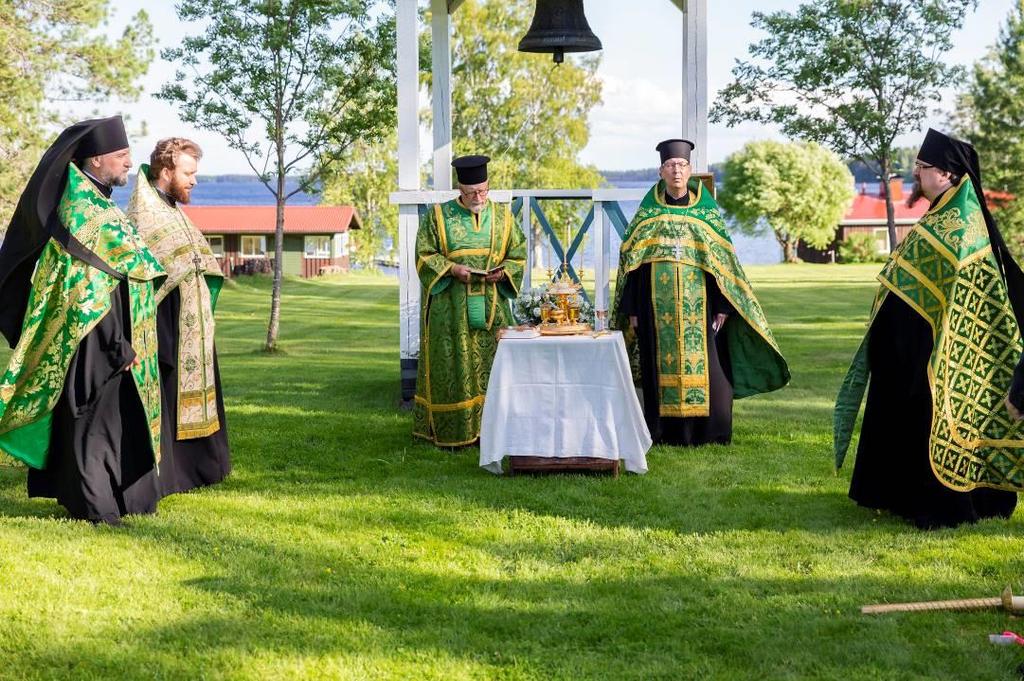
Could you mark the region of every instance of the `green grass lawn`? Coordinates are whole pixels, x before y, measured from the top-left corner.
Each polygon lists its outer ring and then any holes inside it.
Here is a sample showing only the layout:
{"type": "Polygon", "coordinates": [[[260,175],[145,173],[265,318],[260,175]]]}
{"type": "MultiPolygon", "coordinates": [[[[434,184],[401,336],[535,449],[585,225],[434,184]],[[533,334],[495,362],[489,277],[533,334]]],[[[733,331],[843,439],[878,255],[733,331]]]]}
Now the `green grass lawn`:
{"type": "Polygon", "coordinates": [[[864,329],[878,266],[801,266],[751,268],[750,275],[794,374],[786,390],[736,402],[734,445],[689,450],[656,446],[647,476],[499,478],[477,468],[478,450],[443,452],[411,438],[411,415],[398,410],[397,283],[368,275],[285,283],[280,355],[261,354],[269,297],[267,281],[244,279],[222,293],[218,337],[235,470],[224,485],[166,499],[155,516],[131,518],[119,529],[69,521],[55,502],[26,499],[24,469],[0,466],[0,677],[7,678],[683,679],[688,678],[1013,679],[1024,650],[990,646],[986,634],[1024,627],[1001,612],[862,616],[858,608],[866,603],[996,595],[1008,583],[1021,590],[1024,547],[1023,517],[928,533],[855,506],[846,496],[850,470],[832,471],[830,402],[864,329]]]}

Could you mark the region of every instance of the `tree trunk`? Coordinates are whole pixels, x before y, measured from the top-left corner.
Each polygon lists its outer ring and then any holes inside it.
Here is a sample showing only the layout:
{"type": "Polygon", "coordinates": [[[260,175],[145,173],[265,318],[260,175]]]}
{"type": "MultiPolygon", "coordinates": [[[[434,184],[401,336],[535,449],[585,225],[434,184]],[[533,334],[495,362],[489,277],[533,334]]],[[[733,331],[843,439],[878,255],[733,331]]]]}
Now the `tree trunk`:
{"type": "Polygon", "coordinates": [[[881,173],[881,179],[883,195],[885,200],[887,225],[887,229],[890,253],[894,251],[897,245],[897,238],[895,224],[895,212],[891,194],[891,188],[889,182],[889,177],[891,169],[891,162],[889,156],[883,156],[879,161],[881,173]]]}
{"type": "Polygon", "coordinates": [[[772,232],[783,251],[783,263],[794,263],[798,262],[797,253],[798,240],[788,236],[788,231],[784,230],[777,230],[772,226],[772,232]]]}
{"type": "Polygon", "coordinates": [[[270,352],[276,351],[280,317],[281,290],[283,270],[283,251],[286,197],[285,186],[284,141],[280,136],[277,141],[277,187],[276,198],[275,253],[271,308],[265,351],[270,352]]]}
{"type": "Polygon", "coordinates": [[[784,261],[787,263],[796,263],[800,261],[797,256],[797,252],[799,241],[791,238],[782,242],[784,253],[784,261]]]}

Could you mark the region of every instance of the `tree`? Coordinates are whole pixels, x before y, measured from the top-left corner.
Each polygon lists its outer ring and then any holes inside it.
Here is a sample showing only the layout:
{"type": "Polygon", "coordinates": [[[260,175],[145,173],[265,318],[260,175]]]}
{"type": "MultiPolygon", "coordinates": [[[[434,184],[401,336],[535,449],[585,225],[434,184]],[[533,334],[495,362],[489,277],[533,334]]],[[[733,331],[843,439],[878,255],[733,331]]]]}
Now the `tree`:
{"type": "Polygon", "coordinates": [[[785,262],[797,262],[797,246],[803,241],[817,248],[824,248],[830,243],[853,197],[853,178],[845,163],[834,153],[815,143],[785,143],[773,141],[758,141],[749,143],[726,159],[720,197],[722,207],[742,231],[752,235],[758,233],[766,221],[783,249],[785,262]]]}
{"type": "Polygon", "coordinates": [[[180,20],[207,22],[204,34],[185,38],[180,47],[162,51],[164,59],[182,64],[173,81],[165,85],[157,96],[178,104],[185,121],[220,134],[245,157],[248,164],[276,200],[276,219],[274,272],[266,350],[275,351],[279,329],[286,201],[296,193],[313,190],[356,140],[378,140],[395,122],[395,19],[386,13],[374,16],[378,4],[370,0],[183,0],[177,7],[180,20]],[[286,189],[288,174],[299,175],[298,188],[286,189]]]}
{"type": "Polygon", "coordinates": [[[0,24],[3,28],[3,39],[0,43],[0,230],[5,229],[21,191],[48,140],[52,127],[61,121],[63,103],[114,97],[133,98],[139,94],[138,79],[145,74],[154,55],[151,24],[143,10],[132,17],[119,38],[112,40],[98,33],[110,16],[110,3],[106,0],[81,1],[77,0],[8,0],[0,3],[0,24]]]}
{"type": "Polygon", "coordinates": [[[998,40],[985,59],[977,63],[959,100],[959,106],[954,118],[958,132],[974,144],[982,161],[986,189],[1007,192],[1017,198],[1008,202],[990,202],[994,214],[1003,232],[1019,254],[1024,248],[1024,137],[1020,134],[1024,126],[1024,0],[1018,0],[1001,30],[998,40]]]}
{"type": "MultiPolygon", "coordinates": [[[[602,85],[596,74],[600,56],[584,56],[569,59],[555,67],[548,56],[518,52],[518,41],[530,26],[532,4],[499,0],[467,0],[453,16],[452,63],[452,106],[453,148],[458,154],[485,153],[493,158],[489,168],[490,184],[495,187],[592,188],[604,184],[597,168],[579,163],[578,156],[589,140],[589,113],[601,100],[602,85]]],[[[579,220],[580,202],[546,202],[544,210],[554,228],[579,220]]],[[[544,241],[534,224],[534,262],[540,264],[544,241]]]]}
{"type": "MultiPolygon", "coordinates": [[[[913,181],[913,167],[920,147],[897,147],[892,150],[891,172],[906,181],[913,181]]],[[[881,181],[874,166],[857,159],[847,159],[847,164],[857,183],[881,181]]]]}
{"type": "Polygon", "coordinates": [[[390,239],[393,244],[398,244],[398,208],[390,204],[389,196],[397,184],[397,135],[393,132],[378,142],[358,141],[352,146],[343,163],[337,165],[325,182],[322,196],[323,202],[331,204],[353,204],[362,216],[362,229],[352,233],[356,246],[356,261],[365,267],[374,268],[385,240],[390,239]]]}
{"type": "Polygon", "coordinates": [[[767,36],[749,48],[756,61],[738,61],[733,71],[734,81],[723,89],[711,112],[710,120],[732,126],[746,120],[778,125],[786,136],[820,142],[844,157],[871,163],[883,181],[890,245],[896,247],[894,209],[887,179],[893,171],[893,142],[901,134],[919,130],[929,110],[929,104],[940,100],[941,90],[962,74],[962,69],[945,64],[953,31],[978,0],[929,0],[915,3],[904,0],[810,0],[793,12],[753,13],[753,27],[764,30],[767,36]]]}
{"type": "MultiPolygon", "coordinates": [[[[604,180],[595,168],[578,163],[577,156],[589,140],[588,114],[601,100],[601,82],[596,76],[598,57],[572,58],[555,69],[545,56],[517,52],[518,38],[528,30],[530,7],[523,3],[508,3],[497,0],[466,0],[453,15],[452,48],[453,90],[452,94],[453,148],[458,154],[485,153],[493,157],[489,167],[490,186],[506,188],[523,187],[555,188],[600,186],[604,180]]],[[[337,172],[325,183],[324,198],[333,202],[354,202],[366,224],[386,231],[358,235],[359,261],[376,256],[363,251],[385,234],[397,241],[397,209],[387,204],[387,195],[397,184],[394,140],[390,139],[355,151],[345,172],[337,172]]],[[[578,219],[581,202],[546,202],[545,211],[554,228],[578,219]]],[[[534,222],[534,262],[540,263],[544,243],[534,222]]],[[[429,65],[430,42],[420,44],[421,68],[429,65]]],[[[432,83],[429,74],[425,74],[428,88],[432,83]]],[[[429,12],[423,16],[429,22],[429,12]]]]}

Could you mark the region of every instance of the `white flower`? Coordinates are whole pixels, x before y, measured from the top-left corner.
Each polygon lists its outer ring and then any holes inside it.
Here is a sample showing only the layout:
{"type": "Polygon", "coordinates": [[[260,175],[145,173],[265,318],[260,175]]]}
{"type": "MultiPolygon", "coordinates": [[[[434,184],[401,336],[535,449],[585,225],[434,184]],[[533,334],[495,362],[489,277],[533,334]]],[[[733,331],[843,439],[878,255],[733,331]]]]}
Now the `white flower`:
{"type": "Polygon", "coordinates": [[[541,313],[541,311],[540,307],[534,307],[532,310],[532,314],[536,317],[540,317],[541,313]]]}

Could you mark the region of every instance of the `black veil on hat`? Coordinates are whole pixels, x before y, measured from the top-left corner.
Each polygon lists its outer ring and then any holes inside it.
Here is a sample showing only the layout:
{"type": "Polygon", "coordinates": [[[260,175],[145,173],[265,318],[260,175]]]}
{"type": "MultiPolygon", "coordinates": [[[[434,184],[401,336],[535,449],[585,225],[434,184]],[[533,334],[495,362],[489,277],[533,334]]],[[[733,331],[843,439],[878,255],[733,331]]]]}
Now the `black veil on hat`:
{"type": "Polygon", "coordinates": [[[978,199],[986,224],[993,253],[1002,273],[1019,327],[1024,329],[1024,274],[1010,252],[987,205],[982,184],[979,156],[973,145],[930,128],[927,133],[918,155],[919,160],[956,175],[969,177],[978,199]]]}
{"type": "Polygon", "coordinates": [[[68,165],[72,160],[80,162],[86,158],[124,149],[129,146],[121,115],[79,122],[64,130],[44,153],[20,197],[0,249],[0,331],[13,348],[18,342],[30,292],[32,275],[42,249],[50,238],[57,240],[66,251],[78,259],[119,279],[123,277],[73,236],[60,221],[57,212],[66,181],[68,165]]]}

